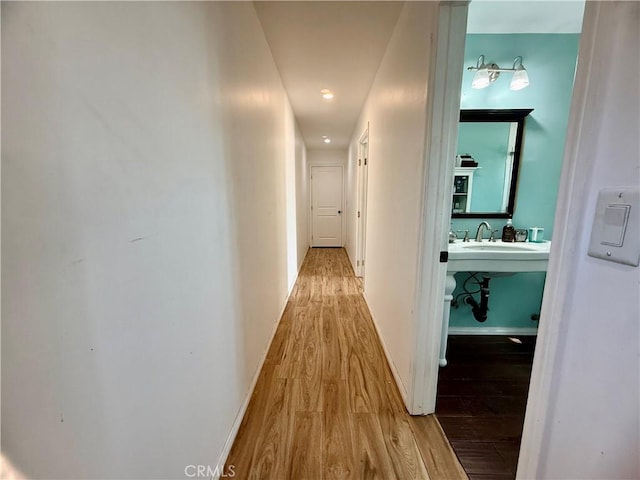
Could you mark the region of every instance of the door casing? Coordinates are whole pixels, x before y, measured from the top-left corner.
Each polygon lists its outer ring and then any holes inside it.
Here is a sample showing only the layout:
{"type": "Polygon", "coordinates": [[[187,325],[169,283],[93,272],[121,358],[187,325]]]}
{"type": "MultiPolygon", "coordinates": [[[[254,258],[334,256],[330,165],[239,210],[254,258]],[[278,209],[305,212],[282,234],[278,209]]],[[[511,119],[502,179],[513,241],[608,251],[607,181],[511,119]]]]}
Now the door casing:
{"type": "Polygon", "coordinates": [[[414,415],[425,415],[435,412],[439,363],[439,355],[447,264],[441,260],[440,252],[447,252],[452,195],[459,115],[467,20],[468,2],[444,2],[440,5],[435,53],[431,56],[425,140],[425,162],[421,208],[418,266],[414,312],[415,323],[414,366],[407,401],[408,411],[414,415]]]}
{"type": "Polygon", "coordinates": [[[358,146],[357,188],[356,233],[356,276],[360,277],[364,277],[365,273],[366,244],[366,227],[367,205],[368,168],[369,160],[369,127],[367,123],[367,127],[360,138],[358,146]]]}

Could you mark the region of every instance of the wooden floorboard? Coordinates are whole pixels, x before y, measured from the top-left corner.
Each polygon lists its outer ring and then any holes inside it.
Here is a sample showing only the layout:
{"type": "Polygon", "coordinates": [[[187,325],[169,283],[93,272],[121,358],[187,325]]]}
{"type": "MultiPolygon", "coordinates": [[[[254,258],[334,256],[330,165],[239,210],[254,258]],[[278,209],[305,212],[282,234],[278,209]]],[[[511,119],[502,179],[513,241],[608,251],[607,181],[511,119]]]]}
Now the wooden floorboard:
{"type": "Polygon", "coordinates": [[[294,428],[290,459],[290,464],[288,470],[290,478],[294,478],[302,480],[322,479],[323,458],[322,435],[323,423],[322,413],[316,412],[312,413],[306,412],[295,412],[294,428]]]}
{"type": "MultiPolygon", "coordinates": [[[[435,417],[412,417],[407,413],[387,362],[361,290],[361,282],[354,274],[344,249],[310,249],[267,355],[264,366],[226,463],[227,469],[233,464],[236,478],[287,480],[315,479],[448,480],[468,479],[435,417]]],[[[497,450],[496,458],[504,458],[497,450]]],[[[509,457],[507,448],[502,455],[509,457]]]]}
{"type": "Polygon", "coordinates": [[[432,480],[442,480],[467,478],[465,473],[441,427],[434,415],[421,417],[410,417],[409,420],[423,459],[427,467],[429,475],[432,480]]]}
{"type": "Polygon", "coordinates": [[[513,480],[515,476],[524,419],[529,382],[536,337],[520,337],[518,343],[504,336],[450,336],[448,346],[448,365],[440,369],[436,410],[436,415],[461,463],[471,479],[513,480]]]}

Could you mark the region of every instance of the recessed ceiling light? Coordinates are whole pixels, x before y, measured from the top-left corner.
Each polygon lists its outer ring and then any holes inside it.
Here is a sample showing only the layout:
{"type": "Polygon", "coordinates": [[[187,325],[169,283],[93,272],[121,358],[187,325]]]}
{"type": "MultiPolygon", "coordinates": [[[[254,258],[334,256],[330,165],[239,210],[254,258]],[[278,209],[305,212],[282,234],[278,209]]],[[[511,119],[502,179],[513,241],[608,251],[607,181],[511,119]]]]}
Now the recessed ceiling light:
{"type": "Polygon", "coordinates": [[[327,137],[323,137],[324,144],[325,143],[331,143],[331,139],[327,137]]]}
{"type": "Polygon", "coordinates": [[[333,99],[334,97],[334,95],[332,91],[328,89],[322,89],[321,92],[323,98],[327,100],[333,99]]]}

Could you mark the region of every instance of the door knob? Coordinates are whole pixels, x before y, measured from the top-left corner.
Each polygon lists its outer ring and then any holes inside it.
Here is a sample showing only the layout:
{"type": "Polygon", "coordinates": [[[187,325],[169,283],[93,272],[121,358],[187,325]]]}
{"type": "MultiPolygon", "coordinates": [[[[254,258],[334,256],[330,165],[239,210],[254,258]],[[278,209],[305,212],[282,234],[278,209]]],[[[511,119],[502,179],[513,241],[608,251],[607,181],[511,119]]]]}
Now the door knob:
{"type": "Polygon", "coordinates": [[[338,210],[338,214],[340,215],[341,214],[341,210],[338,210]]]}

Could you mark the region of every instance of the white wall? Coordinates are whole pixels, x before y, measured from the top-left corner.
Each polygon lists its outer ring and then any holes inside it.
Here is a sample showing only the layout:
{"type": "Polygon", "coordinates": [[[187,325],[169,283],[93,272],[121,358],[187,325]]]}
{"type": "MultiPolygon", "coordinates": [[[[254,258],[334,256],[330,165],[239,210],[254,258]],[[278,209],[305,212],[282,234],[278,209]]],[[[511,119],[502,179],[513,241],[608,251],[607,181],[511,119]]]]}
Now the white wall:
{"type": "MultiPolygon", "coordinates": [[[[358,165],[359,139],[364,131],[359,132],[356,129],[350,142],[345,163],[345,176],[344,180],[346,185],[345,199],[346,203],[345,215],[346,223],[346,231],[345,248],[354,271],[356,271],[357,251],[357,219],[358,197],[358,165]]],[[[361,121],[358,121],[359,128],[361,121]]]]}
{"type": "Polygon", "coordinates": [[[251,3],[2,3],[2,267],[2,450],[18,469],[33,478],[182,478],[187,464],[216,465],[287,296],[287,232],[300,228],[287,221],[286,172],[287,142],[293,142],[291,116],[281,82],[251,3]]]}
{"type": "Polygon", "coordinates": [[[347,149],[338,149],[328,148],[326,149],[309,149],[307,152],[307,157],[309,165],[345,165],[348,155],[347,149]]]}
{"type": "Polygon", "coordinates": [[[295,169],[296,191],[296,208],[297,230],[297,264],[299,270],[310,246],[309,235],[309,227],[310,201],[309,184],[310,178],[306,147],[299,127],[296,123],[295,138],[295,169]]]}
{"type": "Polygon", "coordinates": [[[306,169],[306,148],[303,141],[301,131],[294,117],[288,98],[285,103],[285,131],[286,165],[285,170],[286,182],[287,252],[288,279],[287,283],[289,292],[293,287],[299,270],[309,245],[306,232],[308,212],[300,202],[300,198],[308,187],[309,179],[303,176],[306,169]]]}
{"type": "MultiPolygon", "coordinates": [[[[427,88],[431,47],[431,36],[437,28],[438,3],[433,2],[407,2],[401,13],[396,27],[352,137],[348,171],[349,191],[356,189],[354,168],[359,140],[369,121],[369,147],[366,251],[365,294],[385,345],[402,383],[403,395],[410,388],[415,332],[413,306],[415,302],[418,254],[418,243],[424,168],[427,88]]],[[[355,258],[354,243],[348,243],[350,258],[355,258]]],[[[355,218],[351,211],[348,218],[353,232],[355,218]]]]}
{"type": "Polygon", "coordinates": [[[640,269],[592,258],[587,255],[598,191],[605,187],[638,187],[640,176],[638,133],[640,129],[639,66],[634,60],[640,57],[640,4],[633,2],[587,2],[584,31],[581,41],[575,88],[556,225],[564,234],[552,249],[533,373],[519,468],[519,478],[560,479],[623,479],[640,478],[639,450],[640,310],[640,269]],[[557,335],[557,354],[549,344],[557,335]]]}

